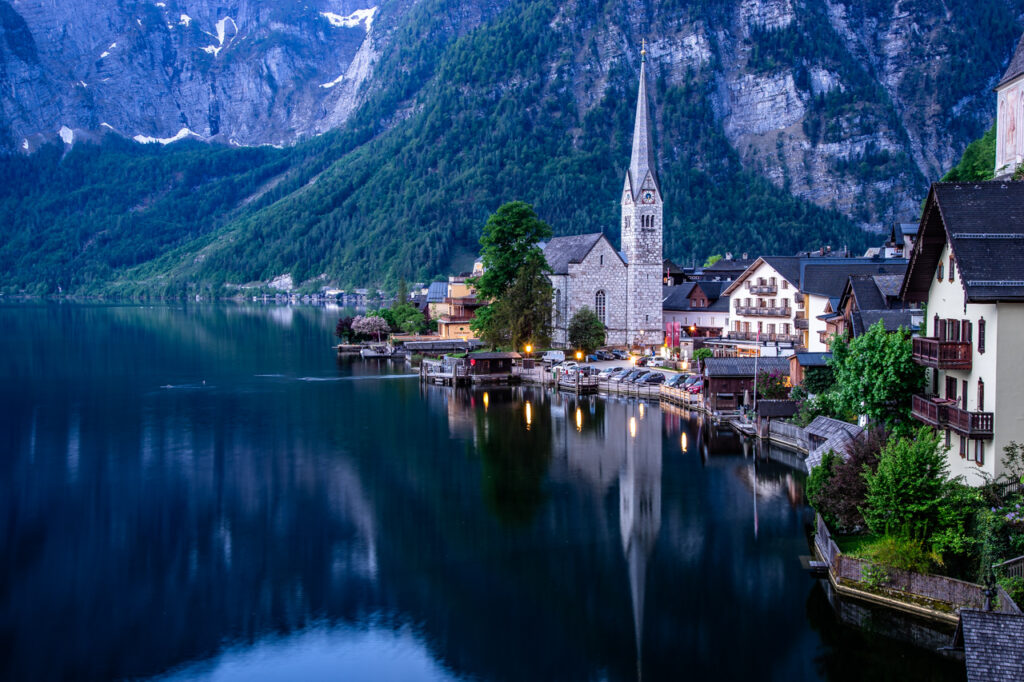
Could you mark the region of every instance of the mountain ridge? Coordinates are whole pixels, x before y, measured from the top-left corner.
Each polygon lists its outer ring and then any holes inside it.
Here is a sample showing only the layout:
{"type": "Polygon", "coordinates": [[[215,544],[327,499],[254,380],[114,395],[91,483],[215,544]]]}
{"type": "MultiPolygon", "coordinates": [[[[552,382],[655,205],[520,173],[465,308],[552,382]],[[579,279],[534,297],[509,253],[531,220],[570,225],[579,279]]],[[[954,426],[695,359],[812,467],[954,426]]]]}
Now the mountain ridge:
{"type": "MultiPolygon", "coordinates": [[[[618,239],[617,198],[627,154],[641,37],[649,37],[650,83],[660,174],[666,187],[666,256],[689,261],[715,251],[787,252],[829,244],[862,247],[869,238],[854,225],[875,228],[914,215],[929,178],[938,178],[990,124],[995,101],[989,91],[1016,43],[1024,2],[949,0],[950,15],[913,3],[747,0],[647,3],[595,2],[380,2],[367,37],[377,56],[342,127],[249,157],[181,141],[157,151],[101,139],[94,154],[67,147],[44,156],[57,165],[81,153],[99,163],[105,154],[156,167],[194,155],[227,159],[258,158],[259,164],[203,187],[157,181],[139,189],[134,213],[115,208],[106,218],[66,217],[88,233],[62,263],[37,268],[31,225],[20,217],[40,193],[0,196],[0,214],[8,218],[8,235],[27,252],[0,246],[3,290],[147,293],[229,292],[288,273],[297,281],[366,284],[439,275],[472,250],[485,217],[507,199],[529,200],[560,235],[601,230],[618,239]],[[95,251],[96,239],[120,220],[132,235],[166,221],[141,258],[106,258],[95,251]],[[160,211],[160,197],[176,191],[207,196],[218,211],[199,210],[191,220],[160,211]]],[[[33,161],[7,157],[8,175],[33,161]]],[[[150,132],[171,137],[181,128],[150,132]]],[[[65,191],[78,191],[65,177],[65,191]]]]}

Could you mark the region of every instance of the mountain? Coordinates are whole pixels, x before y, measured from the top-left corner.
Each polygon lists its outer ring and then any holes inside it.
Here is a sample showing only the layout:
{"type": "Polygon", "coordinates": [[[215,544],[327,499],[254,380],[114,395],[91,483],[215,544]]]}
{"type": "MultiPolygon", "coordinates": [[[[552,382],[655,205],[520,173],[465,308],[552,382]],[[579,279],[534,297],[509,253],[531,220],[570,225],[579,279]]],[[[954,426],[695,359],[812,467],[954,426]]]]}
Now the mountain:
{"type": "Polygon", "coordinates": [[[666,207],[666,255],[685,261],[715,252],[787,253],[828,243],[859,248],[875,239],[861,230],[915,217],[929,180],[939,178],[992,123],[996,83],[1020,34],[1024,0],[946,0],[938,5],[908,0],[680,0],[661,2],[513,0],[407,0],[370,5],[344,2],[95,2],[87,17],[71,3],[0,1],[0,129],[11,153],[0,159],[0,284],[3,291],[151,294],[225,293],[287,275],[308,287],[424,278],[462,265],[475,249],[479,229],[496,206],[511,199],[529,200],[560,235],[603,229],[618,240],[618,193],[628,154],[641,39],[648,39],[649,86],[666,207]]]}

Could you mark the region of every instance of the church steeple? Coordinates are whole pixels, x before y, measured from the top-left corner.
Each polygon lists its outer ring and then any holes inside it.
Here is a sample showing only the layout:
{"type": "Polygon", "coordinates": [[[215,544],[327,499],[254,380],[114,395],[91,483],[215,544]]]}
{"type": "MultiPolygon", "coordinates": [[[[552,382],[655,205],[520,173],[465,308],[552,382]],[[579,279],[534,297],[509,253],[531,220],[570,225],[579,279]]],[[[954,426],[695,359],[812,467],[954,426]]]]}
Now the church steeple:
{"type": "Polygon", "coordinates": [[[660,193],[660,186],[658,182],[655,168],[654,149],[648,105],[646,87],[646,52],[645,43],[641,53],[641,66],[639,88],[636,109],[631,157],[627,180],[633,193],[633,199],[636,200],[649,173],[654,188],[660,193]]]}

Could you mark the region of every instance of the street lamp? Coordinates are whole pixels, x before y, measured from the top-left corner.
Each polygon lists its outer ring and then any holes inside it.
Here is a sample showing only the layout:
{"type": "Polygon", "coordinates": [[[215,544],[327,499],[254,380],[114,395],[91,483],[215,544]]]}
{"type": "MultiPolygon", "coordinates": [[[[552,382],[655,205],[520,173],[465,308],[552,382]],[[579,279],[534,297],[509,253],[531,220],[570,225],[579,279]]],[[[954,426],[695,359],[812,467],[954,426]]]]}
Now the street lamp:
{"type": "Polygon", "coordinates": [[[526,354],[529,356],[529,355],[532,351],[532,345],[528,344],[526,344],[525,349],[526,354]]]}
{"type": "Polygon", "coordinates": [[[583,354],[581,350],[577,350],[576,353],[576,357],[577,361],[581,361],[583,357],[583,354]]]}

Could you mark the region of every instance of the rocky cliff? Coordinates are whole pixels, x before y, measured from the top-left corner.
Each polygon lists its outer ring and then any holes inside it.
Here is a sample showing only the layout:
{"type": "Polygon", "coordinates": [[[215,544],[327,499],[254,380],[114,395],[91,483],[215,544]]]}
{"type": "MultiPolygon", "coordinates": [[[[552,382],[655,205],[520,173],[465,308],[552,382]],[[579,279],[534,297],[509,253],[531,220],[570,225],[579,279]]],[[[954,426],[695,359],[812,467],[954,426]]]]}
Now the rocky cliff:
{"type": "MultiPolygon", "coordinates": [[[[616,195],[627,155],[641,39],[648,40],[648,69],[659,162],[666,191],[666,255],[688,261],[716,251],[788,251],[830,243],[868,243],[853,226],[878,229],[893,220],[913,220],[926,190],[992,122],[995,84],[1020,35],[1024,0],[630,0],[311,0],[300,2],[173,0],[155,3],[96,0],[85,9],[70,0],[0,0],[0,135],[9,150],[32,151],[53,140],[60,146],[115,133],[144,142],[197,138],[241,145],[272,144],[286,147],[238,180],[215,174],[229,190],[179,186],[175,177],[135,187],[131,215],[108,216],[126,225],[155,213],[169,192],[205,189],[215,210],[160,228],[160,244],[105,266],[135,265],[182,246],[162,276],[237,284],[292,274],[297,284],[312,277],[343,282],[442,273],[472,250],[485,216],[507,199],[528,199],[560,234],[602,229],[617,239],[616,195]]],[[[82,246],[73,262],[97,252],[91,228],[69,215],[82,246]]],[[[170,156],[144,153],[131,151],[134,164],[168,165],[170,156]]],[[[90,218],[97,232],[111,232],[98,212],[90,218]]],[[[21,235],[31,245],[36,228],[26,223],[21,235]]],[[[24,211],[28,200],[15,198],[12,211],[24,211]]]]}

